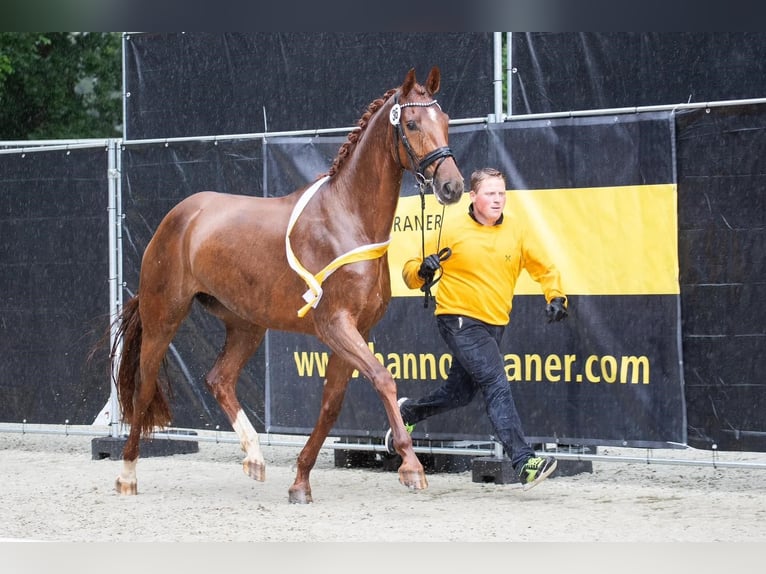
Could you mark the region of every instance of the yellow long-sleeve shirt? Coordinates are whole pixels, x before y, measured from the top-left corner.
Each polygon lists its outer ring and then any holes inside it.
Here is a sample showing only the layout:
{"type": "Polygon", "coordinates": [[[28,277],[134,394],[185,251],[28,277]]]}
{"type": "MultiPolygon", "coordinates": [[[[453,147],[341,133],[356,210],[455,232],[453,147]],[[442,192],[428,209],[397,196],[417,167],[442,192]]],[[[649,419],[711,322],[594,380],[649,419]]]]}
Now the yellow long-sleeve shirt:
{"type": "MultiPolygon", "coordinates": [[[[504,325],[508,323],[515,286],[522,269],[526,269],[532,278],[539,283],[547,303],[557,297],[566,297],[561,284],[560,275],[554,264],[548,261],[542,251],[525,231],[520,221],[506,212],[501,222],[493,226],[483,226],[466,213],[445,219],[438,248],[450,247],[452,255],[442,263],[443,274],[437,285],[435,315],[451,314],[468,316],[495,325],[504,325]]],[[[420,255],[405,262],[403,270],[403,278],[407,286],[412,289],[420,288],[425,282],[417,274],[422,261],[420,255]]],[[[438,231],[426,241],[426,255],[437,252],[438,231]]]]}

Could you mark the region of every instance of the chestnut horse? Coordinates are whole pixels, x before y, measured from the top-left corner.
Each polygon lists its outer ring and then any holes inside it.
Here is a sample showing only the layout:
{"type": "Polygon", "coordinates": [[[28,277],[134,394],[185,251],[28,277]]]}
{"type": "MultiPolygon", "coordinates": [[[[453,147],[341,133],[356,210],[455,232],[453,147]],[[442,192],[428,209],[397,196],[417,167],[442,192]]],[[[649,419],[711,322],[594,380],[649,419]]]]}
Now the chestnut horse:
{"type": "Polygon", "coordinates": [[[265,480],[265,466],[257,433],[239,404],[235,391],[239,374],[270,328],[314,335],[330,348],[320,412],[315,426],[297,460],[297,473],[288,495],[291,503],[312,503],[309,476],[319,451],[339,415],[349,379],[355,368],[372,383],[384,406],[402,462],[398,470],[399,482],[412,489],[427,488],[426,476],[398,411],[396,381],[369,350],[366,336],[383,315],[392,294],[386,253],[405,168],[412,171],[423,189],[430,187],[443,205],[458,202],[465,184],[448,144],[448,117],[433,98],[440,86],[440,71],[434,66],[423,86],[417,83],[414,70],[409,71],[402,85],[372,102],[342,146],[327,175],[287,196],[274,198],[242,196],[206,191],[182,199],[162,220],[143,254],[138,293],[122,307],[110,360],[119,362],[116,385],[124,422],[131,425],[115,489],[122,494],[137,494],[136,466],[141,438],[171,422],[165,383],[157,380],[168,347],[195,300],[225,324],[224,346],[204,381],[230,422],[245,453],[243,471],[255,480],[265,480]]]}

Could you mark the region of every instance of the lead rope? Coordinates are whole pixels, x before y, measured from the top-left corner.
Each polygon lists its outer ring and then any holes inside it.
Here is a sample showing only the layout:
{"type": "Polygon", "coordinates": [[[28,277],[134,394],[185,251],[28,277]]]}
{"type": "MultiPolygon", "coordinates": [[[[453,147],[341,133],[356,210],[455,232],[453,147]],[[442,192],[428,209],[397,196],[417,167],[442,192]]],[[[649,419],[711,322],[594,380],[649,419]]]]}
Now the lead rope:
{"type": "MultiPolygon", "coordinates": [[[[425,249],[425,183],[420,183],[418,187],[421,199],[421,247],[422,259],[426,258],[425,249]]],[[[442,216],[439,225],[436,250],[439,257],[440,261],[445,261],[451,254],[451,250],[448,246],[441,250],[439,249],[444,219],[444,215],[446,206],[442,203],[442,216]]],[[[430,299],[434,298],[431,292],[431,287],[437,283],[443,274],[441,267],[439,275],[434,277],[431,281],[426,283],[420,288],[424,293],[424,308],[428,308],[430,299]]]]}

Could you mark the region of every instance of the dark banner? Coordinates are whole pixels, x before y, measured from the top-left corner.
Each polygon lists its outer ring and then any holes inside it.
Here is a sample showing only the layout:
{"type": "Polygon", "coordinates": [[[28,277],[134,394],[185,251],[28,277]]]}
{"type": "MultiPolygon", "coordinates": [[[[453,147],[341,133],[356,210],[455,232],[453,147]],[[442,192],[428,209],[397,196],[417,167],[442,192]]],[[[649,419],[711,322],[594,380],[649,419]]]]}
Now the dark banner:
{"type": "MultiPolygon", "coordinates": [[[[488,130],[455,130],[450,141],[465,177],[480,165],[495,165],[509,174],[509,208],[527,217],[561,270],[571,303],[571,320],[550,326],[544,322],[544,300],[537,285],[523,275],[519,283],[510,325],[503,348],[508,373],[530,440],[576,444],[627,444],[640,447],[686,443],[686,427],[680,355],[680,333],[673,120],[667,113],[643,116],[504,124],[488,130]]],[[[451,359],[436,331],[431,309],[425,309],[419,292],[407,290],[401,279],[401,263],[420,249],[420,219],[429,226],[443,215],[430,195],[425,220],[420,217],[420,198],[410,194],[405,184],[393,228],[389,259],[394,297],[385,316],[370,336],[369,347],[398,380],[400,396],[420,396],[444,380],[451,359]]],[[[318,413],[327,350],[310,338],[271,332],[269,340],[270,371],[268,425],[272,431],[310,432],[318,413]]],[[[334,434],[380,437],[388,427],[381,404],[368,382],[354,377],[334,434]]],[[[416,438],[486,440],[490,433],[480,398],[468,407],[418,424],[416,438]]],[[[326,152],[306,142],[270,142],[267,163],[283,166],[292,158],[295,172],[326,159],[326,152]]],[[[467,198],[444,215],[446,226],[453,212],[467,208],[467,198]]]]}
{"type": "Polygon", "coordinates": [[[0,422],[44,424],[90,424],[110,397],[109,371],[105,346],[91,358],[90,353],[109,329],[108,153],[105,146],[84,149],[27,151],[0,154],[0,350],[0,422]]]}
{"type": "Polygon", "coordinates": [[[512,98],[512,115],[595,109],[600,110],[614,108],[722,101],[762,97],[766,90],[766,32],[516,32],[512,34],[510,87],[512,98]]]}
{"type": "MultiPolygon", "coordinates": [[[[218,141],[176,142],[165,144],[128,144],[123,151],[122,195],[124,216],[123,225],[123,271],[125,284],[124,297],[126,301],[137,292],[141,261],[145,249],[161,220],[174,205],[195,192],[207,190],[244,195],[263,195],[263,141],[256,139],[218,141]]],[[[204,383],[205,374],[211,369],[222,347],[225,333],[219,320],[205,312],[195,303],[187,320],[183,322],[166,356],[166,375],[173,382],[171,404],[173,415],[172,426],[210,430],[217,427],[229,431],[231,427],[217,402],[204,383]]],[[[244,410],[257,430],[264,429],[264,383],[265,377],[264,350],[262,346],[243,369],[237,391],[244,410]]]]}
{"type": "Polygon", "coordinates": [[[731,450],[762,451],[766,449],[766,382],[763,375],[766,371],[766,259],[766,176],[763,167],[763,158],[766,151],[766,105],[703,109],[679,114],[677,119],[679,148],[679,245],[681,296],[683,315],[683,348],[690,445],[700,448],[731,450]]]}
{"type": "Polygon", "coordinates": [[[455,118],[485,117],[493,111],[493,33],[351,33],[345,32],[233,33],[132,33],[124,38],[126,108],[125,139],[140,139],[271,132],[352,126],[372,99],[401,84],[409,68],[415,68],[418,78],[424,82],[432,66],[439,66],[442,74],[442,89],[438,96],[441,106],[455,118]]]}
{"type": "Polygon", "coordinates": [[[686,420],[681,363],[676,204],[674,119],[671,113],[652,113],[507,123],[492,131],[490,162],[509,174],[509,207],[525,216],[561,272],[565,290],[570,296],[570,319],[559,327],[542,324],[540,288],[530,281],[526,290],[520,281],[507,340],[509,350],[519,357],[541,359],[532,363],[513,389],[530,435],[583,444],[623,444],[635,446],[686,444],[686,420]],[[546,365],[553,367],[548,375],[546,365]]]}

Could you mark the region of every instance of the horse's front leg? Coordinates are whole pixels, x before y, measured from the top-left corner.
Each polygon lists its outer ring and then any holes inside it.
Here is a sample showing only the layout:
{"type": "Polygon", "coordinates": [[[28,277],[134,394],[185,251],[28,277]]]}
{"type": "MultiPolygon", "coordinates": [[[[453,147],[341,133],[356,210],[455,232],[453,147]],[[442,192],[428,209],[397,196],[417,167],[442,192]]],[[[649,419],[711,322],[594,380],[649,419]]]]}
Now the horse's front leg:
{"type": "Polygon", "coordinates": [[[376,361],[379,368],[375,369],[370,378],[383,403],[392,430],[394,447],[403,459],[398,471],[400,483],[409,488],[416,490],[427,489],[427,482],[423,467],[414,451],[411,436],[406,430],[397,402],[396,384],[390,372],[376,361]]]}
{"type": "Polygon", "coordinates": [[[289,489],[289,503],[307,504],[313,502],[310,483],[310,473],[314,466],[319,452],[339,415],[347,387],[353,368],[333,354],[328,361],[319,416],[316,424],[306,444],[299,454],[297,461],[297,473],[294,483],[289,489]]]}
{"type": "Polygon", "coordinates": [[[394,446],[403,459],[398,471],[400,483],[412,489],[419,490],[427,488],[427,482],[423,466],[414,452],[411,436],[407,432],[397,402],[397,393],[396,384],[391,374],[375,357],[368,347],[365,339],[358,331],[341,323],[335,323],[332,327],[333,338],[326,336],[323,339],[337,354],[356,367],[372,384],[382,401],[392,430],[394,446]]]}

